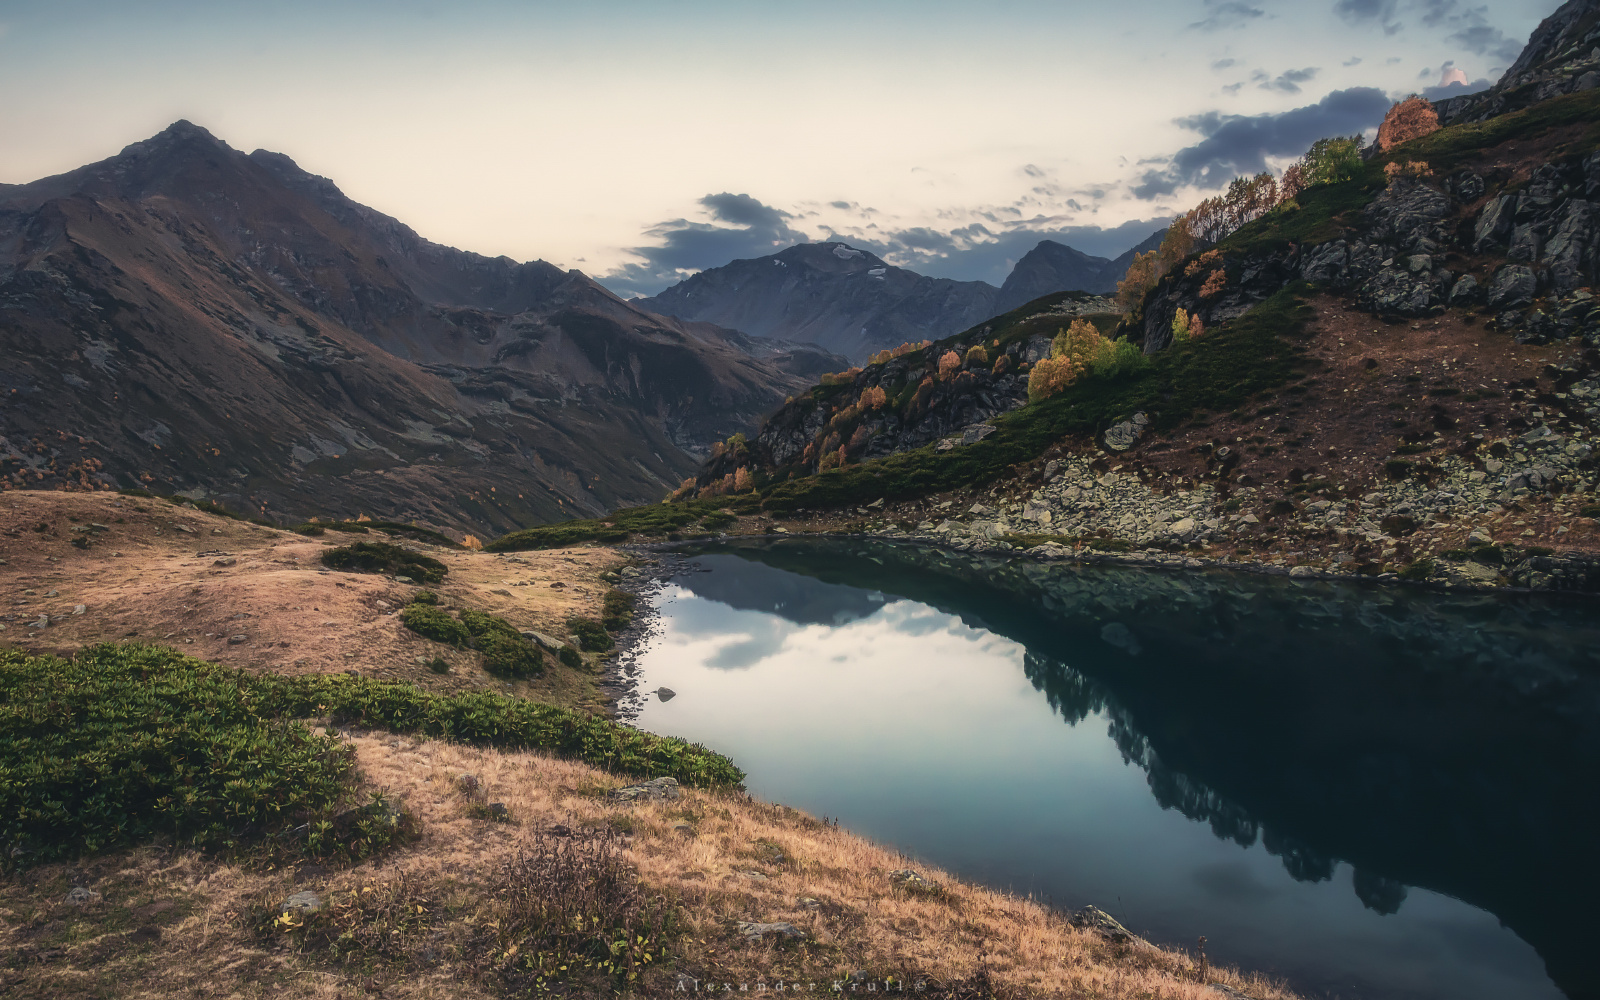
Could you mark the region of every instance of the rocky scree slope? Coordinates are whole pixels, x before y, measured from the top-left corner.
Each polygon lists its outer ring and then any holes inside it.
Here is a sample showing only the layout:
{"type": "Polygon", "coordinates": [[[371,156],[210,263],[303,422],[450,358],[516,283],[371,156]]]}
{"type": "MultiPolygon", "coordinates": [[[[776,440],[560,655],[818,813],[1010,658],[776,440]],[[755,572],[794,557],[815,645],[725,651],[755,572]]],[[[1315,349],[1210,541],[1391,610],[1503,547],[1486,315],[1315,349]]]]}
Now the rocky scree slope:
{"type": "Polygon", "coordinates": [[[1108,293],[1120,282],[1139,247],[1114,260],[1091,256],[1053,241],[1042,241],[1016,264],[1004,286],[998,290],[985,282],[932,278],[888,264],[869,252],[838,242],[798,245],[766,257],[737,261],[698,274],[650,298],[634,301],[642,307],[684,319],[712,322],[758,336],[812,342],[860,363],[878,351],[905,343],[950,336],[1047,294],[1071,290],[1108,293]]]}
{"type": "Polygon", "coordinates": [[[10,488],[143,486],[201,496],[272,517],[371,512],[482,531],[499,530],[655,498],[694,464],[689,453],[749,423],[837,359],[813,352],[770,351],[738,333],[641,313],[578,273],[464,253],[429,243],[393,219],[358,205],[277,153],[242,154],[186,121],[109,159],[38,183],[0,186],[0,347],[9,362],[0,373],[0,475],[10,488]]]}

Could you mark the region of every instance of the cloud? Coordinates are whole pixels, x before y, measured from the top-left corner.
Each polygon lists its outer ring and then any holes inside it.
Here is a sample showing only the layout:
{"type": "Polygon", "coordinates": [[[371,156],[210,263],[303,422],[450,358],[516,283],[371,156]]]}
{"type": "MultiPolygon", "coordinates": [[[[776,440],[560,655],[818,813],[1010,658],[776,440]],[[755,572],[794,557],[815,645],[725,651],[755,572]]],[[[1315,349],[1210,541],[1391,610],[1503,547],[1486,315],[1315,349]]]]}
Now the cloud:
{"type": "Polygon", "coordinates": [[[1341,66],[1348,67],[1352,67],[1359,64],[1363,61],[1362,57],[1354,56],[1351,58],[1343,62],[1341,66]]]}
{"type": "Polygon", "coordinates": [[[1488,22],[1486,15],[1487,6],[1463,7],[1458,0],[1416,0],[1422,11],[1422,23],[1429,28],[1446,28],[1452,31],[1445,38],[1460,45],[1468,51],[1508,62],[1515,60],[1521,52],[1524,44],[1509,37],[1488,22]]]}
{"type": "Polygon", "coordinates": [[[1485,78],[1481,78],[1475,81],[1467,82],[1453,82],[1449,84],[1425,88],[1419,92],[1421,96],[1430,101],[1439,101],[1480,92],[1489,89],[1492,85],[1491,81],[1485,78]]]}
{"type": "Polygon", "coordinates": [[[620,294],[652,294],[700,270],[725,264],[732,260],[764,256],[782,248],[809,239],[808,234],[790,225],[794,215],[765,204],[750,195],[724,192],[706,195],[697,202],[710,222],[677,219],[662,222],[645,231],[652,244],[629,248],[636,259],[604,276],[605,285],[620,294]]]}
{"type": "Polygon", "coordinates": [[[1237,176],[1259,173],[1267,168],[1267,158],[1300,155],[1314,140],[1328,136],[1358,134],[1379,123],[1391,105],[1389,97],[1376,88],[1363,87],[1334,91],[1315,104],[1283,112],[1251,116],[1233,115],[1217,111],[1178,120],[1177,124],[1200,133],[1203,141],[1175,153],[1164,168],[1147,171],[1133,189],[1135,197],[1147,200],[1171,194],[1182,186],[1219,189],[1237,176]]]}
{"type": "Polygon", "coordinates": [[[1336,0],[1334,7],[1335,13],[1348,23],[1357,25],[1370,24],[1380,24],[1386,34],[1392,35],[1399,31],[1401,26],[1394,18],[1398,0],[1336,0]]]}
{"type": "Polygon", "coordinates": [[[1017,260],[1043,240],[1053,240],[1095,257],[1116,258],[1170,223],[1168,218],[1160,216],[1130,221],[1114,227],[1061,224],[1060,220],[1031,219],[996,227],[974,224],[945,232],[922,226],[874,233],[870,239],[843,233],[836,234],[854,246],[872,251],[886,261],[933,277],[984,281],[1001,286],[1017,260]]]}
{"type": "Polygon", "coordinates": [[[1263,16],[1265,11],[1236,0],[1204,0],[1208,17],[1188,25],[1191,29],[1209,31],[1240,27],[1263,16]]]}
{"type": "Polygon", "coordinates": [[[1238,64],[1238,60],[1231,58],[1226,58],[1215,61],[1210,65],[1213,70],[1218,71],[1232,67],[1238,64]]]}
{"type": "Polygon", "coordinates": [[[1316,67],[1309,67],[1299,70],[1288,70],[1274,79],[1259,84],[1261,89],[1278,91],[1286,93],[1300,93],[1302,89],[1299,84],[1307,82],[1314,78],[1321,70],[1316,67]]]}

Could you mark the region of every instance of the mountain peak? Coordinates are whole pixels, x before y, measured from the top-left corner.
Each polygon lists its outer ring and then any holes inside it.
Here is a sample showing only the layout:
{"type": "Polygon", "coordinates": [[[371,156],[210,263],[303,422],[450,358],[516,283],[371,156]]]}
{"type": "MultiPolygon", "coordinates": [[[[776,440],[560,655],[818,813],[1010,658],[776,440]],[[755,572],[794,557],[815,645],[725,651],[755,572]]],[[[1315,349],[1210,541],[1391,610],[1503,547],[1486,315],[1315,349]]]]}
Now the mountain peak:
{"type": "Polygon", "coordinates": [[[185,147],[215,148],[228,149],[227,144],[214,136],[206,129],[181,118],[150,138],[127,145],[118,156],[137,157],[185,147]]]}

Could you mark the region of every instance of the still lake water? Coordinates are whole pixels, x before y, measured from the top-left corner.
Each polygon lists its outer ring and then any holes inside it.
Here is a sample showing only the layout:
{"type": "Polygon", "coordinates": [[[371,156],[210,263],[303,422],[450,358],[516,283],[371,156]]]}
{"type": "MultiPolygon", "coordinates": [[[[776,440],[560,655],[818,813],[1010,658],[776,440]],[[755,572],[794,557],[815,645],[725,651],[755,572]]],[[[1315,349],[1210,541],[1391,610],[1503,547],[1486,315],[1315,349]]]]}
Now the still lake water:
{"type": "Polygon", "coordinates": [[[1355,998],[1573,998],[1600,995],[1594,913],[1600,881],[1600,621],[1591,602],[1444,595],[1253,576],[1041,566],[871,542],[794,542],[701,549],[655,598],[661,621],[635,658],[640,691],[669,687],[677,697],[637,704],[639,726],[705,743],[739,762],[755,795],[801,808],[978,882],[1074,907],[1095,903],[1150,940],[1187,947],[1204,934],[1212,958],[1283,976],[1306,995],[1355,998]]]}

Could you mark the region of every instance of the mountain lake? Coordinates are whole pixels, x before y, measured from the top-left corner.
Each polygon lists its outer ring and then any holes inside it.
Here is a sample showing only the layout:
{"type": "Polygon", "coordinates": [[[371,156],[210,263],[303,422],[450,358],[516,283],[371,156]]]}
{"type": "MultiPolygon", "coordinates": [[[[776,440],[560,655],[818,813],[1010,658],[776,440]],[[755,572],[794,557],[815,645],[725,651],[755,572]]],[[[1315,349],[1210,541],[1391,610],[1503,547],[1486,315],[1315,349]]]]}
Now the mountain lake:
{"type": "Polygon", "coordinates": [[[1094,903],[1152,942],[1191,950],[1203,934],[1208,958],[1281,977],[1306,996],[1335,998],[1572,998],[1600,993],[1589,923],[1600,882],[1594,832],[1600,828],[1600,619],[1591,600],[1444,592],[1244,574],[1074,566],[958,553],[872,540],[791,540],[709,545],[666,556],[672,574],[647,602],[659,617],[626,662],[640,692],[622,706],[640,727],[701,742],[736,759],[752,794],[824,817],[961,877],[1068,909],[1094,903]]]}

